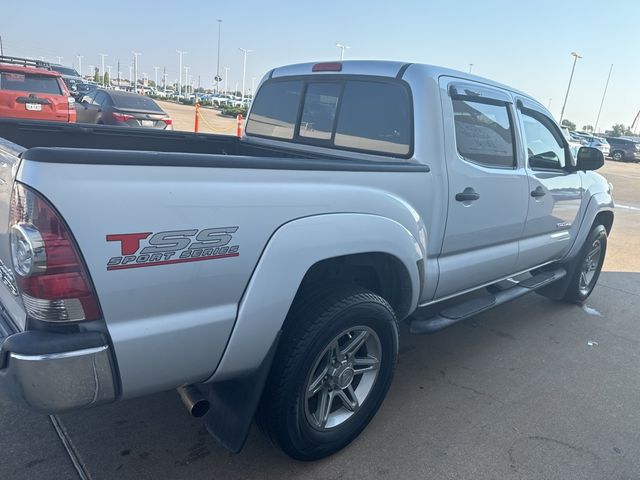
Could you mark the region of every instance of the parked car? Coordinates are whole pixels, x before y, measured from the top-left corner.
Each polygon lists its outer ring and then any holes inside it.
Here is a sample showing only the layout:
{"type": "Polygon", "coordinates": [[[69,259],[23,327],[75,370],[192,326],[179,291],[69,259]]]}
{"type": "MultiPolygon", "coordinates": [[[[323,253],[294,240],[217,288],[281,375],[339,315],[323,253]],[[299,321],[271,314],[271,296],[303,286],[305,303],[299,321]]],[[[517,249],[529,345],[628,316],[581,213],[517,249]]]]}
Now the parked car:
{"type": "Polygon", "coordinates": [[[173,130],[172,119],[152,98],[134,93],[113,90],[97,89],[83,97],[77,106],[77,117],[79,123],[90,123],[136,127],[148,127],[158,129],[173,130]]]}
{"type": "Polygon", "coordinates": [[[605,137],[610,146],[610,153],[612,158],[617,161],[633,161],[640,160],[640,143],[631,140],[618,137],[605,137]]]}
{"type": "Polygon", "coordinates": [[[61,77],[60,73],[50,70],[47,63],[23,58],[0,56],[0,118],[15,118],[64,122],[76,122],[76,113],[74,101],[61,77]]]}
{"type": "Polygon", "coordinates": [[[157,136],[109,126],[71,126],[52,133],[50,128],[31,125],[27,133],[18,122],[0,121],[0,149],[0,178],[7,194],[0,197],[1,304],[0,382],[25,404],[47,413],[67,411],[176,388],[192,415],[203,416],[209,431],[233,452],[241,449],[254,418],[290,456],[307,461],[332,454],[355,439],[379,409],[391,384],[399,346],[398,322],[408,322],[411,334],[432,333],[534,291],[572,304],[586,301],[597,283],[614,218],[611,185],[594,171],[605,163],[601,150],[583,146],[574,158],[551,112],[530,96],[487,79],[438,67],[398,62],[357,61],[291,65],[268,72],[251,105],[243,137],[169,132],[157,136]]]}
{"type": "Polygon", "coordinates": [[[51,64],[50,66],[51,70],[55,71],[61,74],[62,78],[66,85],[70,93],[74,98],[78,98],[77,85],[85,83],[85,81],[81,75],[72,67],[68,67],[58,64],[51,64]]]}
{"type": "Polygon", "coordinates": [[[575,139],[575,138],[572,134],[567,127],[561,127],[561,130],[564,136],[568,143],[569,147],[573,157],[575,158],[580,148],[585,145],[583,141],[579,141],[575,139]]]}
{"type": "Polygon", "coordinates": [[[610,146],[606,139],[602,137],[599,137],[594,135],[590,135],[584,138],[587,140],[586,146],[593,147],[591,148],[596,148],[602,152],[605,157],[608,157],[610,153],[610,146]]]}
{"type": "Polygon", "coordinates": [[[72,94],[77,100],[81,100],[84,96],[96,91],[99,87],[99,85],[92,83],[83,82],[83,83],[75,83],[76,88],[75,92],[72,92],[72,94]]]}

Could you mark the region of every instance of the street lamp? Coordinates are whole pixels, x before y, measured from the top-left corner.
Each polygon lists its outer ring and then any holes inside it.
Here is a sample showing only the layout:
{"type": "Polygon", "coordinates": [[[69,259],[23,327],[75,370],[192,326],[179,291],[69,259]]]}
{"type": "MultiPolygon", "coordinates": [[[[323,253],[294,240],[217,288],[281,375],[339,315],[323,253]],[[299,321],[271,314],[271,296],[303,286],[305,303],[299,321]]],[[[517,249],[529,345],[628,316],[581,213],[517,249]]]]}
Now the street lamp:
{"type": "Polygon", "coordinates": [[[189,77],[188,73],[191,67],[187,66],[184,67],[185,75],[185,97],[189,90],[189,77]]]}
{"type": "Polygon", "coordinates": [[[596,134],[599,121],[604,102],[608,87],[613,67],[613,64],[611,64],[604,91],[603,94],[597,117],[594,127],[594,129],[593,133],[596,134]]]}
{"type": "Polygon", "coordinates": [[[345,58],[344,57],[345,50],[351,48],[350,46],[347,46],[340,43],[336,43],[336,47],[340,49],[341,53],[340,54],[340,59],[341,61],[345,58]]]}
{"type": "Polygon", "coordinates": [[[157,66],[154,66],[154,88],[158,89],[158,69],[161,67],[157,66]]]}
{"type": "Polygon", "coordinates": [[[134,92],[138,91],[137,87],[138,71],[138,57],[142,54],[138,52],[132,52],[134,56],[134,92]]]}
{"type": "Polygon", "coordinates": [[[183,56],[184,54],[188,54],[187,53],[186,51],[175,50],[179,55],[179,66],[178,87],[178,95],[182,95],[182,72],[183,66],[182,68],[183,56]]]}
{"type": "Polygon", "coordinates": [[[246,64],[247,54],[251,52],[252,52],[252,50],[241,48],[238,49],[243,52],[243,66],[242,87],[242,100],[244,100],[245,94],[246,72],[246,64]]]}
{"type": "Polygon", "coordinates": [[[104,82],[105,64],[105,57],[109,55],[107,54],[102,53],[98,55],[102,56],[101,57],[101,61],[102,69],[101,68],[102,82],[104,86],[104,82]]]}
{"type": "Polygon", "coordinates": [[[228,92],[228,73],[230,69],[230,67],[224,67],[225,71],[225,86],[224,91],[226,95],[228,92]]]}
{"type": "Polygon", "coordinates": [[[223,20],[219,19],[217,20],[218,24],[218,34],[217,57],[217,64],[215,80],[216,82],[216,93],[219,93],[219,83],[221,79],[220,76],[220,56],[221,34],[221,27],[222,21],[223,20]]]}
{"type": "Polygon", "coordinates": [[[82,60],[83,56],[78,54],[77,57],[79,63],[78,70],[79,71],[81,76],[82,76],[82,60]]]}
{"type": "Polygon", "coordinates": [[[575,52],[571,52],[571,54],[574,58],[574,60],[571,72],[568,86],[563,105],[561,111],[559,122],[562,127],[562,122],[567,101],[570,90],[575,69],[577,61],[581,56],[575,52]]]}

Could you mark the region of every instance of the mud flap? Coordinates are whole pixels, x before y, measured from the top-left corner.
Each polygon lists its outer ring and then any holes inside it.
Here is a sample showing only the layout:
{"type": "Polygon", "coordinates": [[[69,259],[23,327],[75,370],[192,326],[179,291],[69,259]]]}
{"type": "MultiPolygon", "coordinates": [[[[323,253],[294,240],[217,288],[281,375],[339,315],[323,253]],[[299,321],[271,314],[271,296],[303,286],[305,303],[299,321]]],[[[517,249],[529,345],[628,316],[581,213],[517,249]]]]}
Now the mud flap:
{"type": "Polygon", "coordinates": [[[200,389],[210,402],[211,408],[205,418],[205,422],[208,432],[226,448],[233,453],[239,453],[245,444],[254,415],[261,397],[277,348],[280,336],[279,332],[262,363],[256,371],[246,376],[206,386],[200,385],[200,389]]]}

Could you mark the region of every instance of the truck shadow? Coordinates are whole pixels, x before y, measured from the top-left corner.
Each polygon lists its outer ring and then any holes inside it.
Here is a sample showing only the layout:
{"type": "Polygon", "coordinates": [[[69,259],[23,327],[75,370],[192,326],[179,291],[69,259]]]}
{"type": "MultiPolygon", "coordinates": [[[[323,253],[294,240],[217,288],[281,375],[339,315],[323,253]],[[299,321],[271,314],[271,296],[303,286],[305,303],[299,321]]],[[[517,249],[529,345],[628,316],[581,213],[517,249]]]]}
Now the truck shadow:
{"type": "Polygon", "coordinates": [[[558,479],[578,468],[580,478],[596,477],[611,468],[633,471],[638,465],[627,464],[609,448],[610,455],[592,454],[593,443],[610,435],[632,444],[633,429],[626,423],[592,421],[592,426],[585,425],[580,408],[596,408],[609,420],[615,406],[589,404],[589,393],[598,391],[598,398],[623,398],[627,392],[618,385],[629,379],[629,395],[638,388],[631,371],[621,372],[618,365],[640,345],[640,330],[636,313],[640,307],[640,273],[605,272],[586,306],[565,305],[533,294],[461,323],[432,336],[411,336],[403,328],[397,373],[387,400],[368,428],[349,447],[330,458],[313,463],[299,463],[288,458],[253,426],[246,448],[238,455],[230,455],[208,435],[201,421],[190,418],[174,391],[72,414],[60,416],[74,446],[92,478],[152,479],[173,478],[207,479],[276,478],[422,478],[459,477],[475,465],[479,469],[476,478],[517,478],[537,475],[536,468],[554,468],[558,479]],[[565,438],[569,425],[578,441],[575,445],[565,438]],[[616,371],[616,381],[609,384],[602,377],[616,371]],[[596,371],[600,380],[597,386],[591,384],[596,371]]]}

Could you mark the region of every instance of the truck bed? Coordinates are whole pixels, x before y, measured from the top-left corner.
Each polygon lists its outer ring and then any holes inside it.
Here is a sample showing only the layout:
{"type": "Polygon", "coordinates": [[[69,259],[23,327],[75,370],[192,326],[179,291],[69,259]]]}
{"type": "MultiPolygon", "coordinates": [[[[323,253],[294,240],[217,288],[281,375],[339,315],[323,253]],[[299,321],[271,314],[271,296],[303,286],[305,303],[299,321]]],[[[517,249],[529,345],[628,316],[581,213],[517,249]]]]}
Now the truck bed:
{"type": "Polygon", "coordinates": [[[291,149],[280,149],[251,145],[240,141],[236,136],[194,133],[189,132],[157,130],[114,126],[81,124],[56,124],[51,122],[33,121],[21,121],[13,119],[0,119],[0,137],[19,145],[27,149],[37,147],[57,147],[93,149],[191,153],[196,154],[213,154],[273,157],[282,157],[313,158],[317,156],[291,149]]]}

